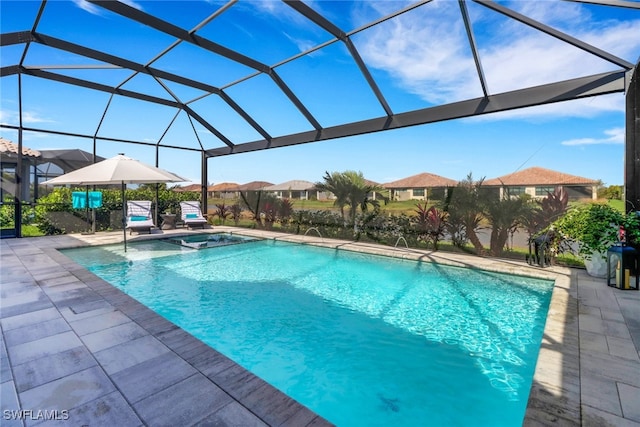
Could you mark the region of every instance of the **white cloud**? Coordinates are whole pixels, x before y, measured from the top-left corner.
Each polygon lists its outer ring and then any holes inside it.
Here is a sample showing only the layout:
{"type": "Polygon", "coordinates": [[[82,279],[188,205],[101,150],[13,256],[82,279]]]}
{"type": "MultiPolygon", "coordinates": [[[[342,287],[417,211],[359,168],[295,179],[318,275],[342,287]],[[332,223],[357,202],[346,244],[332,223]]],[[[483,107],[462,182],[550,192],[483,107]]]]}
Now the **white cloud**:
{"type": "MultiPolygon", "coordinates": [[[[463,27],[457,2],[436,1],[365,32],[361,38],[358,47],[369,66],[387,71],[401,88],[433,104],[441,104],[481,96],[479,81],[463,27]]],[[[491,11],[473,9],[471,13],[482,65],[490,94],[494,94],[614,70],[619,67],[582,50],[512,20],[500,19],[491,11]]],[[[521,8],[521,12],[571,33],[575,37],[631,62],[637,59],[640,48],[640,20],[596,22],[582,5],[559,2],[518,2],[513,5],[521,8]]],[[[552,115],[589,117],[605,111],[624,111],[623,98],[596,97],[573,105],[568,109],[561,104],[502,113],[486,117],[520,117],[552,115]]]]}
{"type": "Polygon", "coordinates": [[[91,14],[96,15],[101,15],[102,11],[102,9],[89,2],[85,0],[73,0],[77,7],[91,14]]]}
{"type": "MultiPolygon", "coordinates": [[[[41,117],[37,112],[31,111],[23,111],[22,118],[23,124],[44,123],[53,123],[56,121],[41,117]]],[[[5,110],[0,112],[0,123],[12,124],[17,125],[19,122],[19,117],[18,112],[14,110],[10,111],[5,110]]]]}
{"type": "MultiPolygon", "coordinates": [[[[102,15],[104,10],[104,9],[95,5],[85,0],[73,0],[77,7],[91,14],[96,15],[102,15]]],[[[123,3],[129,6],[139,10],[143,10],[142,6],[138,2],[131,0],[119,0],[123,3]]]]}
{"type": "Polygon", "coordinates": [[[592,137],[574,139],[563,141],[562,140],[561,145],[569,146],[586,145],[611,144],[623,144],[625,137],[625,132],[624,128],[612,128],[614,129],[605,130],[604,133],[606,136],[598,138],[590,138],[592,137]]]}
{"type": "Polygon", "coordinates": [[[126,4],[129,6],[139,10],[143,10],[142,6],[138,2],[131,0],[120,0],[121,2],[126,4]]]}
{"type": "MultiPolygon", "coordinates": [[[[318,44],[311,40],[299,38],[296,38],[290,35],[285,31],[283,31],[284,36],[288,39],[295,44],[300,52],[304,52],[316,46],[318,44]]],[[[317,51],[310,55],[314,55],[318,53],[317,51]]]]}
{"type": "Polygon", "coordinates": [[[431,103],[443,103],[475,96],[481,95],[479,83],[471,78],[475,72],[473,60],[466,52],[467,45],[466,36],[460,20],[456,19],[459,14],[457,3],[449,2],[433,2],[425,7],[412,11],[362,33],[362,37],[357,37],[357,45],[364,59],[370,66],[387,71],[402,87],[431,103]]]}
{"type": "Polygon", "coordinates": [[[52,123],[56,121],[50,119],[44,118],[39,116],[38,113],[30,111],[24,111],[22,115],[23,123],[27,124],[32,123],[52,123]]]}

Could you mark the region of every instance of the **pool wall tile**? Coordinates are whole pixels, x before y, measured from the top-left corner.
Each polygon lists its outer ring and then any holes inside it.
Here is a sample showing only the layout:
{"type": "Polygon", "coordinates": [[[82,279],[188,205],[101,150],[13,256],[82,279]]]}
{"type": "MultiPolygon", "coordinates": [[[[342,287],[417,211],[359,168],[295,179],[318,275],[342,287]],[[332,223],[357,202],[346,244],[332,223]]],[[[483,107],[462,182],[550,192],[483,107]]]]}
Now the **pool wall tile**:
{"type": "MultiPolygon", "coordinates": [[[[274,392],[271,386],[264,384],[242,398],[244,403],[251,411],[255,413],[268,424],[276,424],[280,420],[285,420],[284,425],[307,425],[305,424],[289,424],[287,421],[294,418],[304,417],[304,414],[297,414],[298,411],[306,412],[306,409],[283,393],[279,392],[274,392]]],[[[315,420],[314,416],[308,422],[315,420]]]]}
{"type": "Polygon", "coordinates": [[[213,380],[217,374],[236,364],[232,360],[221,354],[216,351],[215,353],[204,354],[192,361],[193,365],[202,371],[206,375],[213,380]]]}

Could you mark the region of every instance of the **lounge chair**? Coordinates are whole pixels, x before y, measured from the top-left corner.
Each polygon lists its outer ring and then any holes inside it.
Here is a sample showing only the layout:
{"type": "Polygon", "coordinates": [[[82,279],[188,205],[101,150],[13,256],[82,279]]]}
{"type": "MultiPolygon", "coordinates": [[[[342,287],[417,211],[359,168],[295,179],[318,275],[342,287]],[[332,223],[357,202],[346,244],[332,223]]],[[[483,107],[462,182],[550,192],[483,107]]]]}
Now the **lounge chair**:
{"type": "Polygon", "coordinates": [[[145,231],[151,234],[151,229],[155,227],[152,216],[151,209],[152,201],[127,201],[127,208],[126,229],[130,229],[130,235],[134,231],[139,233],[145,231]]]}
{"type": "Polygon", "coordinates": [[[184,223],[188,228],[199,227],[205,228],[204,227],[208,223],[206,218],[203,216],[200,205],[200,201],[186,201],[180,202],[181,212],[181,218],[184,223]]]}

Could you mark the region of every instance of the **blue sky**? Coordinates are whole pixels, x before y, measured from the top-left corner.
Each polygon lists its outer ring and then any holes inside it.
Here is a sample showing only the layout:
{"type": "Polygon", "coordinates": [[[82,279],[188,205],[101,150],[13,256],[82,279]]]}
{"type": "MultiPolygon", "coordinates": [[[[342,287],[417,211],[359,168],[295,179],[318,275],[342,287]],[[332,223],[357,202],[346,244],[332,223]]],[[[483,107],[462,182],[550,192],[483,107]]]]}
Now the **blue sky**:
{"type": "MultiPolygon", "coordinates": [[[[535,165],[603,181],[606,185],[623,184],[624,94],[615,94],[594,98],[329,141],[210,159],[208,183],[266,181],[277,183],[295,179],[320,181],[325,171],[359,170],[368,178],[381,184],[426,171],[454,179],[463,179],[468,173],[489,179],[535,165]]],[[[277,72],[324,127],[385,115],[344,45],[336,42],[281,66],[280,62],[332,39],[330,34],[315,26],[284,3],[273,1],[239,1],[195,33],[275,68],[277,72]]],[[[456,0],[437,0],[351,37],[394,113],[482,96],[456,0]]],[[[224,144],[198,123],[193,127],[183,112],[173,121],[175,110],[116,95],[110,103],[108,94],[27,76],[23,77],[23,119],[25,126],[93,135],[181,146],[215,148],[224,144]]],[[[489,91],[493,94],[617,69],[614,65],[509,19],[477,4],[467,2],[489,91]]],[[[266,75],[255,75],[252,69],[183,42],[151,66],[220,87],[274,136],[310,130],[310,125],[266,75]]],[[[24,62],[28,66],[45,66],[48,71],[112,85],[163,98],[184,101],[236,144],[262,138],[218,97],[168,81],[164,87],[148,75],[137,75],[56,49],[32,43],[24,62]]],[[[46,35],[98,49],[145,65],[176,39],[85,2],[55,0],[48,2],[37,30],[46,35]]],[[[640,11],[556,0],[499,2],[635,64],[640,54],[640,11]]],[[[409,4],[402,1],[314,1],[307,4],[347,33],[409,4]]],[[[131,5],[189,31],[226,3],[211,1],[127,1],[131,5]]],[[[1,32],[31,30],[39,1],[0,1],[1,32]]],[[[198,153],[160,148],[159,165],[194,182],[200,182],[198,153]]],[[[77,148],[93,151],[91,139],[26,132],[23,144],[33,149],[77,148]]],[[[17,76],[8,76],[0,80],[0,123],[16,126],[18,118],[17,76]]],[[[98,141],[97,154],[108,158],[120,152],[153,165],[156,148],[98,141]]],[[[23,45],[0,48],[2,67],[18,63],[23,45]]],[[[0,127],[0,135],[17,142],[17,131],[0,127]]]]}

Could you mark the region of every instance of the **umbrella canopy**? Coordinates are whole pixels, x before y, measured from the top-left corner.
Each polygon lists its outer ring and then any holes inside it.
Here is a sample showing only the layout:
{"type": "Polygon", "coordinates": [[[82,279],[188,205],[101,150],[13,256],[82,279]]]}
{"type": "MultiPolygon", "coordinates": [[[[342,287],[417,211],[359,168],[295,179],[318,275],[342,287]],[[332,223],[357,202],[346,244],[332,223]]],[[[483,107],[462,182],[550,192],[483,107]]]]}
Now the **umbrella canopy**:
{"type": "MultiPolygon", "coordinates": [[[[93,154],[79,149],[55,149],[53,150],[40,150],[41,157],[37,160],[39,164],[46,164],[55,165],[61,169],[62,169],[63,173],[70,172],[95,163],[93,154]]],[[[106,159],[96,155],[95,162],[99,162],[106,159]]]]}
{"type": "Polygon", "coordinates": [[[119,154],[113,157],[46,181],[42,184],[55,185],[64,185],[68,184],[85,185],[96,185],[121,184],[123,205],[123,232],[124,250],[127,250],[126,239],[125,184],[159,183],[174,182],[183,182],[187,180],[163,169],[148,165],[126,156],[122,154],[119,154]]]}
{"type": "Polygon", "coordinates": [[[172,182],[185,182],[187,180],[163,169],[148,165],[126,156],[122,154],[118,155],[100,162],[84,167],[44,182],[42,184],[55,185],[75,184],[82,185],[129,184],[155,183],[172,182]]]}

